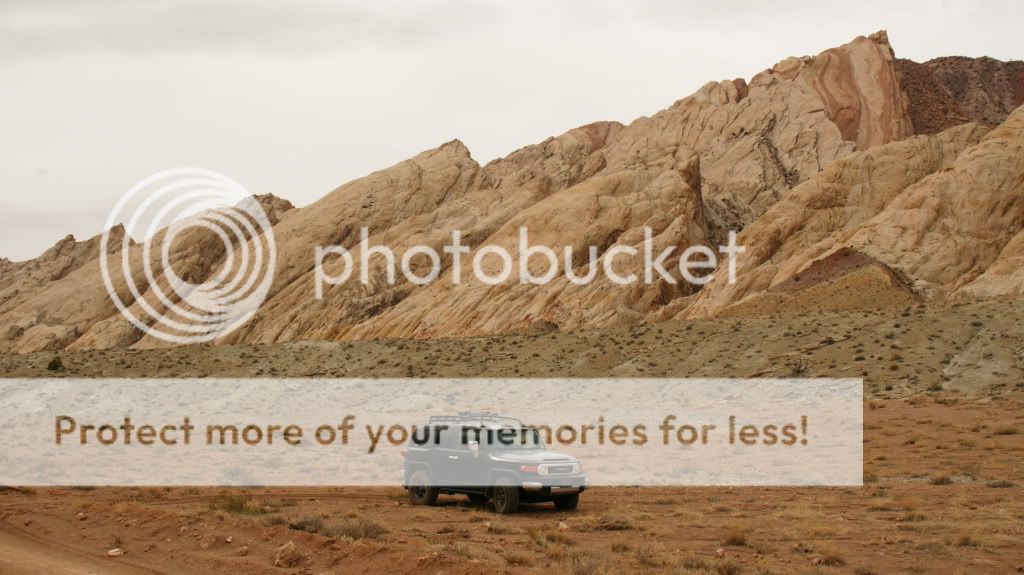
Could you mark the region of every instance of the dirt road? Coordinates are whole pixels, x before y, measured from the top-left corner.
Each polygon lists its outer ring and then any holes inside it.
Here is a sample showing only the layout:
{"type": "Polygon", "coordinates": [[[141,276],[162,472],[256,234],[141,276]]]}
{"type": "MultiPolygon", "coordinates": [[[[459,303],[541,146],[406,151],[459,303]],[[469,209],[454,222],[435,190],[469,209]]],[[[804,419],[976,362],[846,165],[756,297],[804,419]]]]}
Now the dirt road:
{"type": "MultiPolygon", "coordinates": [[[[113,559],[100,557],[95,553],[75,548],[64,541],[51,542],[42,537],[4,522],[0,524],[0,574],[5,575],[145,575],[172,573],[165,570],[158,570],[134,565],[124,558],[113,559]]],[[[184,575],[183,571],[173,571],[173,573],[184,575]]]]}

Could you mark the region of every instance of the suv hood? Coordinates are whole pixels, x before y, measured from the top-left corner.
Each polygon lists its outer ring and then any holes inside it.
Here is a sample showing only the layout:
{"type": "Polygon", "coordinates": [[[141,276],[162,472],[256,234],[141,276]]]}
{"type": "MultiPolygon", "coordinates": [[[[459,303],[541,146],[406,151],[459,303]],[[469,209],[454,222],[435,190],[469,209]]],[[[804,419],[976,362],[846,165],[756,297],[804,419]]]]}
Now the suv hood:
{"type": "Polygon", "coordinates": [[[551,462],[574,463],[579,462],[576,458],[563,454],[547,450],[534,450],[515,449],[511,450],[503,450],[491,452],[489,456],[495,460],[526,463],[544,463],[551,462]]]}

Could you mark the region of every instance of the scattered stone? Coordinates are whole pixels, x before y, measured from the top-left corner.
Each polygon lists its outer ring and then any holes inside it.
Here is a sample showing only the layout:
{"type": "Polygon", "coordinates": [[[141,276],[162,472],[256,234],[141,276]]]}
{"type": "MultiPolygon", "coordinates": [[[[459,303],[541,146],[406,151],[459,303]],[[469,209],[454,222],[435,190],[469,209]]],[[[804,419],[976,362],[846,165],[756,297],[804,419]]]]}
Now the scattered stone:
{"type": "Polygon", "coordinates": [[[243,557],[248,555],[248,546],[244,545],[243,545],[238,548],[237,553],[238,555],[243,557]]]}
{"type": "Polygon", "coordinates": [[[119,557],[125,554],[125,553],[122,549],[118,548],[114,548],[109,550],[108,549],[107,556],[110,557],[119,557]]]}
{"type": "Polygon", "coordinates": [[[304,561],[304,557],[292,541],[290,541],[277,548],[275,553],[274,564],[275,567],[282,567],[289,568],[299,566],[304,561]]]}
{"type": "Polygon", "coordinates": [[[83,521],[87,519],[87,515],[83,512],[79,512],[76,516],[77,521],[83,521]]]}
{"type": "Polygon", "coordinates": [[[569,529],[569,525],[563,521],[559,521],[558,525],[558,529],[561,531],[566,531],[569,529]]]}

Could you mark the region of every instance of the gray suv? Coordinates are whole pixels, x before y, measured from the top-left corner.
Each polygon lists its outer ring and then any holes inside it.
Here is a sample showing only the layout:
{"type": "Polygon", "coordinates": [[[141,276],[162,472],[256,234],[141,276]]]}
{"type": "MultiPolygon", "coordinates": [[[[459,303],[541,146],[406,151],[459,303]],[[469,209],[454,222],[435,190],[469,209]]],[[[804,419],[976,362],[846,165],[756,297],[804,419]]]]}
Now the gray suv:
{"type": "Polygon", "coordinates": [[[434,505],[439,494],[466,494],[473,502],[482,504],[492,499],[496,512],[504,514],[516,512],[521,503],[553,502],[560,511],[577,509],[580,494],[587,488],[580,460],[547,449],[538,431],[523,424],[520,420],[487,412],[462,412],[456,415],[431,417],[428,425],[414,433],[403,453],[403,485],[408,491],[413,505],[434,505]]]}

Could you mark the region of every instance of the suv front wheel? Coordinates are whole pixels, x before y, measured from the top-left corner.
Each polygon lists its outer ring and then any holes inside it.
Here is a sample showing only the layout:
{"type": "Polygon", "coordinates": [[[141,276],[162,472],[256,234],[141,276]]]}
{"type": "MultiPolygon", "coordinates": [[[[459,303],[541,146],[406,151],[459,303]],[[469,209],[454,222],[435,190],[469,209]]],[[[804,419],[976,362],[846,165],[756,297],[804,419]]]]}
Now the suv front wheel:
{"type": "Polygon", "coordinates": [[[438,498],[438,490],[436,486],[432,486],[429,475],[425,470],[418,470],[411,475],[408,485],[408,490],[411,502],[415,505],[435,505],[438,498]]]}
{"type": "Polygon", "coordinates": [[[520,500],[519,486],[517,485],[509,478],[502,477],[497,479],[494,487],[493,500],[496,512],[500,514],[511,514],[518,511],[520,500]]]}

